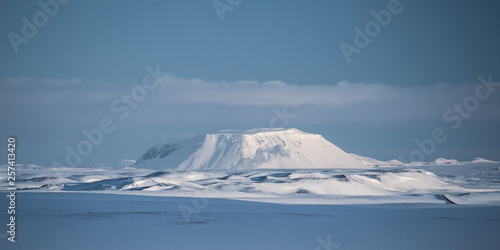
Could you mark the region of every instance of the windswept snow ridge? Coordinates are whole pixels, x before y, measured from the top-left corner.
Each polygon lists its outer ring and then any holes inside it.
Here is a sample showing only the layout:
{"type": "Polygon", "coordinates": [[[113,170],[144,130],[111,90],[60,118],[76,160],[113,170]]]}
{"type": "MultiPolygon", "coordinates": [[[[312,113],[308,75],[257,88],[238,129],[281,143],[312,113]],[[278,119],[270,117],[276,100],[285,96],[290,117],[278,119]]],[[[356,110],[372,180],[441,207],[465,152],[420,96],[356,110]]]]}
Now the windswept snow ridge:
{"type": "Polygon", "coordinates": [[[226,130],[216,134],[208,134],[204,136],[198,136],[181,143],[171,143],[163,141],[152,147],[133,166],[143,168],[189,170],[212,170],[216,169],[223,170],[266,169],[327,169],[334,168],[363,169],[370,168],[325,139],[321,135],[306,133],[296,129],[254,129],[245,131],[226,130]]]}
{"type": "MultiPolygon", "coordinates": [[[[130,167],[116,168],[86,168],[48,167],[32,165],[21,165],[16,167],[18,175],[16,181],[18,192],[101,192],[119,194],[130,194],[154,196],[203,197],[223,198],[281,203],[330,204],[416,203],[439,203],[500,205],[500,170],[498,164],[488,164],[484,165],[470,164],[472,165],[442,166],[429,166],[424,169],[404,168],[350,169],[268,169],[234,171],[230,170],[196,170],[188,171],[143,169],[130,167]]],[[[7,188],[7,173],[0,173],[0,188],[7,188]]]]}

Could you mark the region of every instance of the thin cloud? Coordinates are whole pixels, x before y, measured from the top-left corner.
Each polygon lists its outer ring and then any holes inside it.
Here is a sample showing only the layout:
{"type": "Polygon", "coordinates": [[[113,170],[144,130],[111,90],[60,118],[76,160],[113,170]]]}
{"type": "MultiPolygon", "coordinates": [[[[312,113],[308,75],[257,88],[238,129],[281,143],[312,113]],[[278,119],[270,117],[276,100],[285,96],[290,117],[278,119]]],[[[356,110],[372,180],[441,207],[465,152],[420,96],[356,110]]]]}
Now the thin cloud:
{"type": "MultiPolygon", "coordinates": [[[[473,95],[476,83],[462,84],[458,85],[438,84],[430,86],[399,87],[376,83],[353,83],[345,81],[330,85],[294,85],[278,80],[261,82],[251,81],[221,82],[207,81],[200,79],[186,79],[167,74],[159,80],[160,86],[149,94],[140,105],[144,108],[137,111],[142,123],[152,122],[161,124],[162,119],[155,114],[175,107],[174,114],[178,120],[186,117],[183,113],[194,114],[198,105],[204,106],[203,112],[219,113],[224,107],[246,110],[251,109],[261,109],[267,113],[270,107],[285,106],[319,114],[302,116],[313,118],[315,123],[332,122],[331,114],[335,114],[335,121],[363,123],[384,122],[434,120],[441,120],[443,112],[454,104],[462,102],[466,96],[473,95]]],[[[26,116],[43,114],[50,118],[58,119],[63,127],[65,122],[86,124],[92,115],[99,116],[111,114],[110,105],[115,99],[119,99],[124,95],[130,95],[132,89],[139,84],[133,85],[106,83],[94,81],[90,82],[74,79],[63,80],[22,78],[11,78],[0,81],[0,101],[2,113],[13,112],[26,116]]],[[[500,114],[493,108],[499,105],[484,105],[476,115],[476,119],[498,118],[500,114]]],[[[488,102],[499,104],[500,97],[493,95],[488,102]]],[[[224,114],[218,114],[215,119],[224,119],[224,114]]],[[[10,122],[16,123],[15,119],[10,122]]]]}

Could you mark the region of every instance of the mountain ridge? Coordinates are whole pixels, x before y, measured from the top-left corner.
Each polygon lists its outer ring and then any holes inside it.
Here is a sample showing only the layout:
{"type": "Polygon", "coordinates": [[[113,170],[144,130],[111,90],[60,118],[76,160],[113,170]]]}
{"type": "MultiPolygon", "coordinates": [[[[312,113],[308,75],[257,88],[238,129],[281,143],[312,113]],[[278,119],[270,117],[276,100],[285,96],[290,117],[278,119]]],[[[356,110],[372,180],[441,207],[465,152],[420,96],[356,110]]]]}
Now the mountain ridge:
{"type": "Polygon", "coordinates": [[[135,167],[151,168],[187,170],[230,169],[240,170],[245,169],[285,169],[338,168],[368,168],[367,166],[322,137],[321,135],[304,132],[297,129],[267,128],[257,128],[248,130],[223,130],[218,133],[196,136],[186,141],[171,143],[163,140],[149,149],[142,157],[137,160],[135,167]]]}

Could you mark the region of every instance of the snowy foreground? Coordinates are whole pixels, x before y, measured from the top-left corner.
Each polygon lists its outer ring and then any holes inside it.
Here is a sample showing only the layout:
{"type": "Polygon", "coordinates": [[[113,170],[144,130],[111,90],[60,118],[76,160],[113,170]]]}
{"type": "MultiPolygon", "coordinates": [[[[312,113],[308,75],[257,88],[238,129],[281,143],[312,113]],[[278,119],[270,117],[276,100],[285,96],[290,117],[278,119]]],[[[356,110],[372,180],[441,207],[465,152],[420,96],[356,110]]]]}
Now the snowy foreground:
{"type": "MultiPolygon", "coordinates": [[[[89,193],[56,193],[27,192],[19,194],[18,234],[17,243],[11,243],[2,238],[1,249],[135,249],[497,249],[500,244],[498,233],[500,226],[500,208],[492,206],[473,206],[438,204],[345,205],[289,205],[218,199],[201,199],[89,193]],[[193,208],[190,214],[182,214],[179,205],[193,208]]],[[[6,198],[2,194],[0,204],[6,204],[6,198]]]]}
{"type": "MultiPolygon", "coordinates": [[[[478,160],[474,162],[451,164],[446,162],[421,163],[410,166],[390,167],[391,163],[371,162],[380,166],[369,169],[343,169],[257,170],[235,171],[224,170],[194,171],[157,170],[129,167],[105,167],[77,168],[25,165],[17,167],[17,212],[16,243],[7,242],[5,231],[0,232],[0,249],[497,249],[500,244],[500,164],[478,160]]],[[[5,193],[0,196],[0,205],[7,209],[8,201],[5,193]]],[[[2,191],[6,188],[6,174],[0,173],[2,191]]],[[[1,220],[8,222],[5,212],[1,212],[1,220]]]]}
{"type": "MultiPolygon", "coordinates": [[[[224,170],[196,170],[188,171],[141,169],[126,166],[122,167],[77,168],[61,167],[46,167],[34,165],[18,165],[16,185],[18,192],[84,192],[179,197],[225,198],[229,199],[288,204],[374,204],[397,203],[423,203],[485,205],[500,205],[500,164],[493,162],[470,162],[464,165],[450,165],[422,164],[418,167],[381,167],[369,169],[305,169],[291,170],[287,169],[234,171],[224,170]]],[[[7,188],[7,181],[2,181],[0,185],[3,189],[7,188]]],[[[0,180],[6,180],[6,173],[1,173],[0,180]]]]}

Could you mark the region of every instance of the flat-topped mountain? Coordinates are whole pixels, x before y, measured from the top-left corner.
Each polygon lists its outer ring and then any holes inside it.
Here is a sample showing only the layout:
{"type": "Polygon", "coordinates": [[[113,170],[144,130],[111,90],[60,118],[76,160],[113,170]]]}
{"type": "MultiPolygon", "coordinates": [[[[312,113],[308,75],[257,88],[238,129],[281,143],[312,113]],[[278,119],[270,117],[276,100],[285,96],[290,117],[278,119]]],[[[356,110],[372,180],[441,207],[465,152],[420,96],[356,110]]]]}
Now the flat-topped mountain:
{"type": "Polygon", "coordinates": [[[139,167],[161,169],[192,170],[231,169],[237,170],[250,169],[309,169],[332,168],[368,168],[368,167],[330,142],[324,139],[321,135],[308,133],[295,129],[266,129],[253,129],[244,131],[230,130],[224,130],[219,133],[196,136],[182,142],[175,142],[161,141],[150,149],[138,160],[134,166],[139,167]]]}

